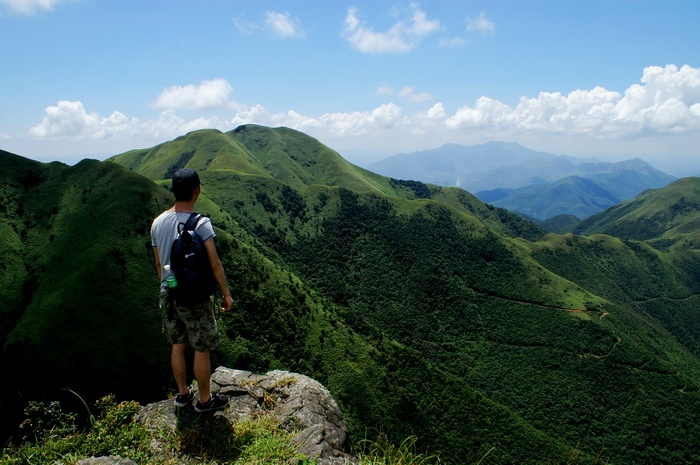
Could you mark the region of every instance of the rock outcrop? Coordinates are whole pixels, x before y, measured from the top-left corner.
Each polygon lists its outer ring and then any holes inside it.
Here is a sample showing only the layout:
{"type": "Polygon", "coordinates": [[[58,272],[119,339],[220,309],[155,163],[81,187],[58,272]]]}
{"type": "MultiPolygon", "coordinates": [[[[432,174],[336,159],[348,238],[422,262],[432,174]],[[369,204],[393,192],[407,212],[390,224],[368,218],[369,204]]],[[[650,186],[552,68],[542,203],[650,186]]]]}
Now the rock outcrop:
{"type": "MultiPolygon", "coordinates": [[[[353,463],[352,457],[346,453],[348,446],[348,428],[343,415],[329,391],[318,382],[304,375],[282,371],[271,371],[264,375],[258,375],[250,372],[218,367],[211,377],[211,390],[215,393],[226,394],[230,399],[229,405],[225,410],[214,413],[215,420],[225,419],[230,425],[247,418],[263,413],[272,413],[282,428],[295,434],[293,441],[299,452],[314,460],[320,465],[334,465],[353,463]]],[[[145,406],[136,418],[151,428],[176,430],[178,426],[178,413],[174,404],[174,399],[170,399],[145,406]]]]}

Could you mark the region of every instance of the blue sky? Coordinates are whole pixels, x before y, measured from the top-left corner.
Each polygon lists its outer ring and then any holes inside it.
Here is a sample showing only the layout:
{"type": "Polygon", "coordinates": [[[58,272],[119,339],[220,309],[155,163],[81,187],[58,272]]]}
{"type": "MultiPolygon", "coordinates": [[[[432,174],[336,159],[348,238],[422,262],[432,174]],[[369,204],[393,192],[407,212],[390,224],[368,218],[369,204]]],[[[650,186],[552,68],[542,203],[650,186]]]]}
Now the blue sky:
{"type": "Polygon", "coordinates": [[[227,131],[246,123],[291,127],[312,135],[354,163],[365,165],[394,154],[438,147],[445,143],[477,144],[495,140],[514,141],[533,149],[609,161],[640,157],[676,175],[700,174],[700,2],[693,0],[460,0],[405,1],[361,0],[268,1],[260,0],[0,0],[0,148],[40,161],[58,160],[71,163],[85,157],[102,159],[135,148],[151,147],[196,129],[208,127],[227,131]]]}

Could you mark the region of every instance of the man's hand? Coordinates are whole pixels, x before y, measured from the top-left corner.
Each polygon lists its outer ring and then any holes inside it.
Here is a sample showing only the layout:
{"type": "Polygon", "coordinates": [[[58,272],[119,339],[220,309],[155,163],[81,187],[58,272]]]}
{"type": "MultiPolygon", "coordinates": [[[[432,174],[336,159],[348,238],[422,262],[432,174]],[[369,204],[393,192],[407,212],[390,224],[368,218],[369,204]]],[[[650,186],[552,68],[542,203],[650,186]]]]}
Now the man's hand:
{"type": "Polygon", "coordinates": [[[227,312],[231,309],[233,302],[233,298],[229,295],[223,295],[222,304],[223,302],[223,307],[221,308],[222,312],[227,312]]]}

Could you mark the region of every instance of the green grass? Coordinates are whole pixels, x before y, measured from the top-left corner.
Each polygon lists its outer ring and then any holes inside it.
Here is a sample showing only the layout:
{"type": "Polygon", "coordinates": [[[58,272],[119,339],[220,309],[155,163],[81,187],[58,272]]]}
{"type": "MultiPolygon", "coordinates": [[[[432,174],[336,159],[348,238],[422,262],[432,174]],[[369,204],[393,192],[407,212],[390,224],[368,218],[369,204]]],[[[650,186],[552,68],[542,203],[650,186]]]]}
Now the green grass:
{"type": "MultiPolygon", "coordinates": [[[[232,425],[220,417],[195,415],[183,420],[175,432],[148,428],[135,419],[141,405],[133,401],[116,402],[113,396],[108,396],[96,402],[95,409],[98,413],[91,425],[84,431],[79,431],[75,423],[75,415],[64,413],[56,403],[45,404],[35,401],[26,411],[27,418],[24,423],[25,439],[21,444],[9,446],[0,454],[0,465],[29,464],[72,464],[87,457],[117,456],[148,464],[208,464],[257,465],[261,464],[282,465],[311,465],[316,462],[298,453],[292,442],[294,434],[281,429],[273,414],[264,414],[242,420],[232,425]]],[[[418,452],[418,439],[412,435],[396,446],[383,432],[374,440],[363,440],[357,455],[359,465],[430,465],[440,463],[439,457],[418,452]]]]}
{"type": "Polygon", "coordinates": [[[382,432],[375,439],[362,441],[360,445],[359,461],[359,465],[425,465],[440,464],[439,456],[418,452],[418,445],[419,439],[415,436],[409,436],[404,441],[397,445],[391,442],[387,435],[382,432]]]}
{"type": "Polygon", "coordinates": [[[291,444],[292,434],[281,429],[272,416],[266,415],[244,420],[230,427],[225,420],[218,422],[212,420],[220,417],[197,416],[187,424],[179,427],[177,432],[153,430],[136,421],[135,417],[141,406],[134,401],[116,402],[112,395],[98,401],[95,408],[98,413],[94,423],[84,431],[78,431],[74,424],[70,424],[71,417],[55,408],[52,404],[44,405],[42,413],[37,414],[36,410],[42,410],[41,405],[34,404],[34,410],[28,412],[31,418],[27,420],[36,431],[28,434],[26,442],[6,448],[0,457],[0,463],[4,465],[25,464],[70,464],[87,457],[114,456],[131,459],[138,463],[161,464],[209,464],[228,463],[240,465],[249,464],[288,464],[309,463],[291,444]],[[37,421],[38,416],[42,418],[42,422],[37,421]]]}

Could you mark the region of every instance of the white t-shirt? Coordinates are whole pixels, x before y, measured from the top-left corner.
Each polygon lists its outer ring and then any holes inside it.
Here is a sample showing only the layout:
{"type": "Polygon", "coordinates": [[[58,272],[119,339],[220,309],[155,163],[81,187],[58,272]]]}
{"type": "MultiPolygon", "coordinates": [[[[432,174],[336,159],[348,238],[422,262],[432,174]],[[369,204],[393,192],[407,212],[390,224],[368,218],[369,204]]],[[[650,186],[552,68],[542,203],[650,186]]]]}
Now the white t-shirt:
{"type": "MultiPolygon", "coordinates": [[[[165,277],[164,266],[170,263],[170,256],[172,244],[178,233],[178,226],[180,223],[185,224],[191,215],[191,212],[181,212],[165,211],[154,220],[151,227],[151,245],[158,250],[161,267],[162,287],[165,282],[165,277]]],[[[194,230],[204,242],[214,237],[215,233],[210,219],[206,217],[201,216],[194,230]]]]}

